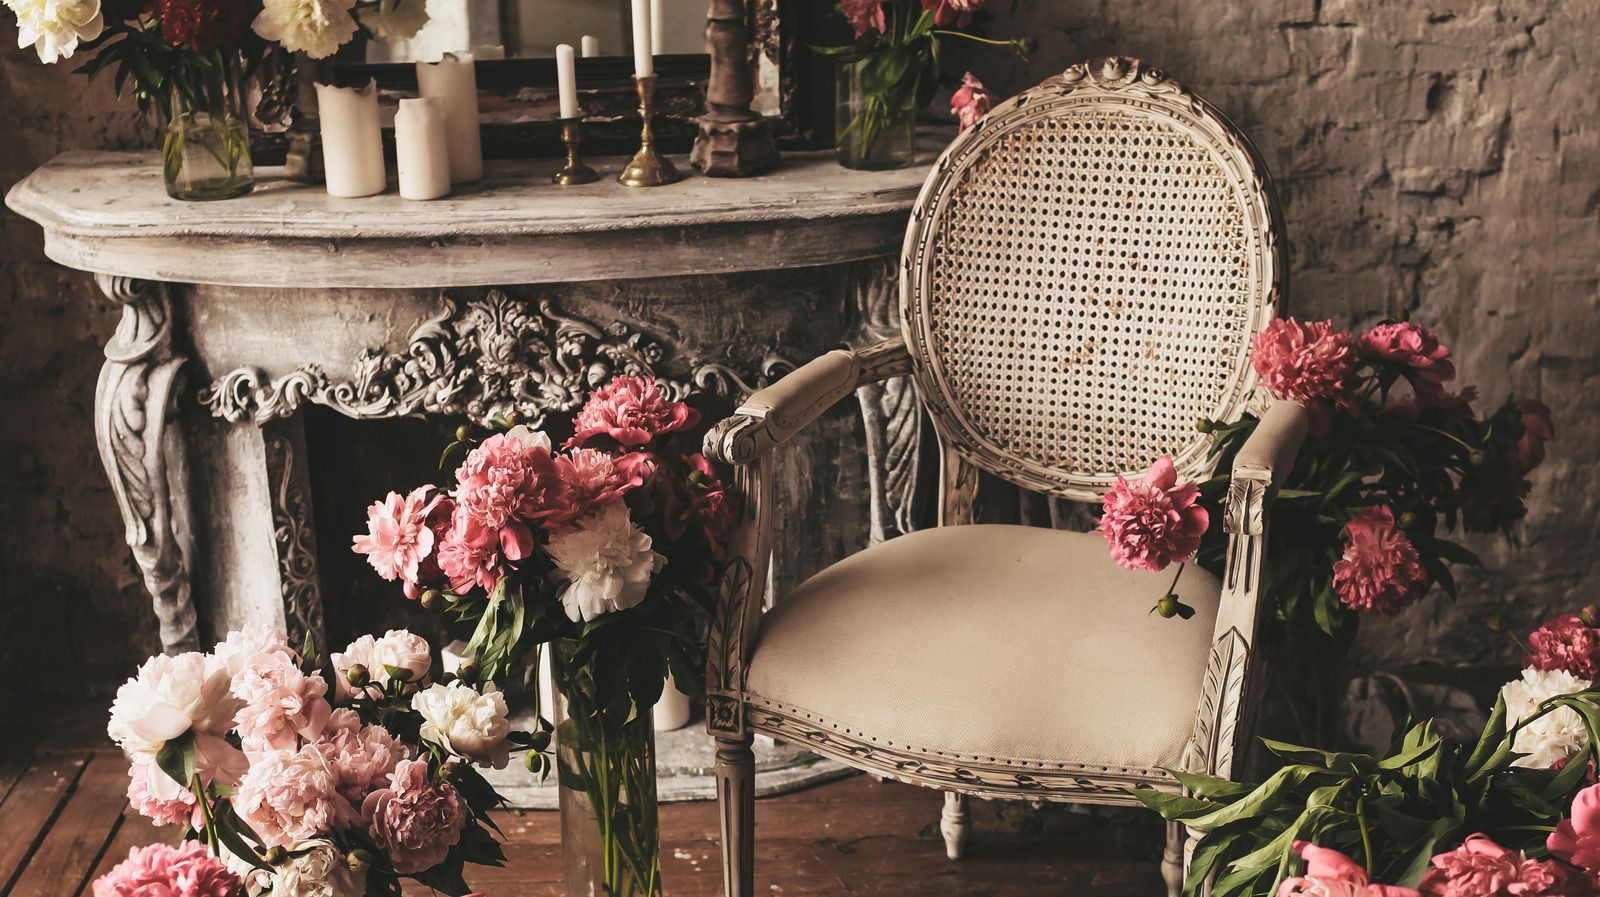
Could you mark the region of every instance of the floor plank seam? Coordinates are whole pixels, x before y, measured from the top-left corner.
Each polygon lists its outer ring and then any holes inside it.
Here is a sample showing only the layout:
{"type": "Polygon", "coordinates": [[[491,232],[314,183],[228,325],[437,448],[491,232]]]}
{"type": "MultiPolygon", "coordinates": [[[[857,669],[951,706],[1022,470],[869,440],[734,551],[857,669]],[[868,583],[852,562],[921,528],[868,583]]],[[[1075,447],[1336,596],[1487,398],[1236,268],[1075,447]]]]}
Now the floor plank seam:
{"type": "Polygon", "coordinates": [[[95,756],[91,753],[86,756],[83,763],[78,766],[72,780],[62,792],[55,806],[47,817],[12,873],[0,888],[0,897],[8,897],[21,878],[53,827],[64,811],[84,774],[95,756]]]}

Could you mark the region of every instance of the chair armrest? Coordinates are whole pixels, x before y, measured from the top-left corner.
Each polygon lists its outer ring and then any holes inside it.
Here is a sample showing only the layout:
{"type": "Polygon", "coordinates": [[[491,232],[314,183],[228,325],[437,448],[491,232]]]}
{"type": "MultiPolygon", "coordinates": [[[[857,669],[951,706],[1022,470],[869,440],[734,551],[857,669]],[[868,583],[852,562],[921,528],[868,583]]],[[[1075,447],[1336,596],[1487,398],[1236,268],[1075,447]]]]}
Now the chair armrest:
{"type": "Polygon", "coordinates": [[[860,385],[909,372],[910,358],[902,339],[897,338],[860,349],[843,349],[831,351],[797,368],[772,385],[754,392],[730,417],[714,425],[706,434],[703,450],[708,457],[730,464],[749,464],[799,431],[860,385]]]}
{"type": "Polygon", "coordinates": [[[1308,429],[1309,413],[1305,407],[1295,402],[1277,401],[1269,408],[1234,459],[1231,473],[1235,486],[1229,489],[1226,522],[1230,533],[1260,534],[1261,529],[1240,518],[1246,515],[1243,507],[1247,482],[1265,482],[1266,491],[1255,510],[1264,511],[1265,504],[1282,485],[1292,468],[1308,429]]]}

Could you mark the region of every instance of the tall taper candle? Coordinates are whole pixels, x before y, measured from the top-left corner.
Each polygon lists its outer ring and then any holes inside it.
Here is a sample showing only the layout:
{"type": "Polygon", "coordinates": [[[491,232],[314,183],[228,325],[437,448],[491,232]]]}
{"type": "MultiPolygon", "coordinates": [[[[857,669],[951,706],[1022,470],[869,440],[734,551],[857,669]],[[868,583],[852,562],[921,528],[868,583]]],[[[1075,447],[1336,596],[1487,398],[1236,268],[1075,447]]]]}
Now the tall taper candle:
{"type": "Polygon", "coordinates": [[[574,48],[567,44],[561,44],[556,47],[556,62],[557,68],[560,118],[569,119],[578,117],[579,113],[575,80],[575,67],[574,48]]]}
{"type": "Polygon", "coordinates": [[[448,53],[437,63],[419,62],[415,65],[420,96],[439,99],[444,107],[452,183],[464,183],[479,180],[484,174],[479,128],[479,116],[474,57],[469,53],[448,53]]]}
{"type": "Polygon", "coordinates": [[[386,185],[386,175],[378,113],[376,81],[370,80],[364,88],[343,88],[319,83],[315,85],[317,96],[326,188],[329,194],[338,197],[360,197],[382,193],[386,185]]]}
{"type": "Polygon", "coordinates": [[[651,36],[652,54],[657,55],[664,54],[665,36],[665,29],[664,0],[651,0],[650,4],[651,12],[651,36]]]}
{"type": "Polygon", "coordinates": [[[450,191],[450,172],[445,111],[437,98],[400,99],[395,119],[395,135],[399,189],[402,198],[413,200],[428,200],[446,196],[450,191]]]}
{"type": "Polygon", "coordinates": [[[580,44],[582,58],[589,58],[598,57],[600,53],[600,49],[598,39],[592,35],[583,35],[580,44]]]}
{"type": "Polygon", "coordinates": [[[650,0],[632,0],[632,33],[635,64],[635,74],[641,77],[647,77],[653,74],[653,50],[650,8],[650,0]]]}

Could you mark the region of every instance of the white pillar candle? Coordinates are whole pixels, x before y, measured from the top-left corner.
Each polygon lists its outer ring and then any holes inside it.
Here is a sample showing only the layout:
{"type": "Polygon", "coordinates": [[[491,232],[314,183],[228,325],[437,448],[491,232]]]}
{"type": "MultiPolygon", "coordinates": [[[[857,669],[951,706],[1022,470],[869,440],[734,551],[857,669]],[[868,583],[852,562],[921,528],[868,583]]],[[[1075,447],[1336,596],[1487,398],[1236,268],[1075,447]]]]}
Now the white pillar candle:
{"type": "Polygon", "coordinates": [[[656,731],[668,731],[681,728],[688,723],[690,716],[690,702],[688,696],[678,688],[670,672],[664,684],[662,695],[654,709],[653,724],[656,731]]]}
{"type": "Polygon", "coordinates": [[[579,114],[575,78],[575,63],[574,48],[567,44],[561,44],[556,47],[556,63],[557,67],[560,116],[564,119],[576,118],[579,114]]]}
{"type": "Polygon", "coordinates": [[[444,110],[439,100],[434,98],[400,99],[395,119],[395,134],[399,190],[403,198],[413,200],[428,200],[443,197],[449,193],[451,184],[446,122],[444,110]]]}
{"type": "Polygon", "coordinates": [[[598,57],[600,53],[599,42],[595,36],[591,35],[583,35],[580,42],[581,50],[581,57],[588,58],[598,57]]]}
{"type": "Polygon", "coordinates": [[[453,183],[464,183],[479,180],[484,174],[479,128],[479,114],[474,62],[474,57],[468,53],[448,53],[437,63],[417,62],[417,80],[421,96],[440,100],[444,109],[451,178],[453,183]]]}
{"type": "Polygon", "coordinates": [[[364,88],[343,88],[319,83],[315,84],[327,193],[339,197],[363,197],[383,192],[386,185],[386,174],[380,129],[375,81],[370,80],[364,88]]]}
{"type": "Polygon", "coordinates": [[[665,36],[665,17],[663,8],[664,0],[651,0],[650,4],[651,38],[652,54],[659,55],[664,54],[665,36]]]}
{"type": "Polygon", "coordinates": [[[632,33],[636,75],[643,77],[653,75],[652,40],[652,31],[650,9],[650,0],[632,0],[632,33]]]}

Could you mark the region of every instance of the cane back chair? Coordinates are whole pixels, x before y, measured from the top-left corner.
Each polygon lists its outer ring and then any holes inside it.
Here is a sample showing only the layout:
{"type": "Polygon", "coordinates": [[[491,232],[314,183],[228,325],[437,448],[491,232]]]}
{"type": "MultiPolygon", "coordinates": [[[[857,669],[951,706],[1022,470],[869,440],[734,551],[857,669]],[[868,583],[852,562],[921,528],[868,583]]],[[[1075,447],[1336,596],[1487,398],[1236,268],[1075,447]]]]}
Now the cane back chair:
{"type": "MultiPolygon", "coordinates": [[[[1099,534],[973,523],[979,472],[1052,496],[1096,502],[1119,475],[1138,476],[1159,456],[1170,454],[1182,479],[1208,475],[1207,441],[1195,421],[1238,419],[1256,395],[1249,342],[1276,312],[1286,285],[1279,213],[1261,161],[1242,134],[1212,107],[1137,59],[1108,58],[1077,65],[1000,105],[955,140],[937,161],[913,209],[899,273],[903,338],[821,356],[756,394],[707,435],[705,453],[734,465],[746,501],[710,635],[707,726],[716,740],[726,895],[753,896],[753,733],[767,733],[874,774],[947,791],[942,827],[951,858],[959,857],[969,828],[966,797],[1131,805],[1132,787],[1179,788],[1166,768],[1228,776],[1246,733],[1267,502],[1304,436],[1305,410],[1291,403],[1273,406],[1234,463],[1224,518],[1230,545],[1222,581],[1190,563],[1176,589],[1197,612],[1191,620],[1163,619],[1148,612],[1171,576],[1118,568],[1099,534]],[[938,435],[941,466],[939,526],[878,544],[816,574],[762,615],[776,446],[863,383],[910,374],[938,435]]],[[[1177,893],[1189,841],[1173,827],[1162,865],[1168,890],[1177,893]]]]}

